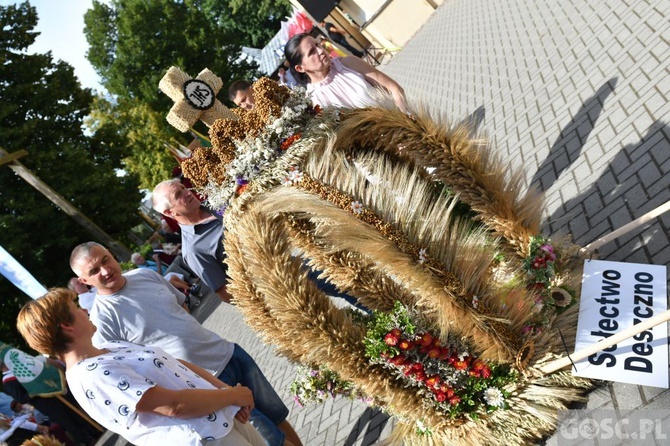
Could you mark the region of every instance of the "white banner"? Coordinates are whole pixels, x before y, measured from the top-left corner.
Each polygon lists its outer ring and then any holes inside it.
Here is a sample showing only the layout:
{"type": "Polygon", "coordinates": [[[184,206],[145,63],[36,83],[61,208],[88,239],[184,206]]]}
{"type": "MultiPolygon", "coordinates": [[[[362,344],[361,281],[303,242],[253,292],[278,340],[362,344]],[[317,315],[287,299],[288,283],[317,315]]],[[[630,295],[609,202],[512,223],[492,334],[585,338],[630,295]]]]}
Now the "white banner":
{"type": "MultiPolygon", "coordinates": [[[[586,260],[584,266],[576,346],[577,351],[661,313],[667,310],[666,266],[591,260],[586,260]]],[[[668,361],[667,324],[663,323],[575,363],[577,376],[642,385],[668,388],[668,361]]]]}
{"type": "Polygon", "coordinates": [[[18,288],[33,299],[36,299],[44,294],[48,291],[16,260],[3,248],[0,245],[0,273],[13,283],[18,288]]]}

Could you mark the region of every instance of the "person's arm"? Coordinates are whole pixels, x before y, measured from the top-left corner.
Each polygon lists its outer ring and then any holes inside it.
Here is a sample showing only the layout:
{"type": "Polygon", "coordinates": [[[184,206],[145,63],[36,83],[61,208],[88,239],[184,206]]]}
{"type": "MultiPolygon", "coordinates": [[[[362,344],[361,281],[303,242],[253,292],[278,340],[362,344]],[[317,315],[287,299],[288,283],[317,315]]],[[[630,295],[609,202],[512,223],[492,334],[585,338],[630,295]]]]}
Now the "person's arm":
{"type": "Polygon", "coordinates": [[[405,113],[409,113],[403,88],[398,83],[388,76],[373,67],[358,57],[350,56],[339,59],[346,67],[359,73],[364,76],[367,82],[374,86],[382,87],[391,93],[397,106],[405,113]]]}
{"type": "Polygon", "coordinates": [[[203,368],[197,365],[181,359],[176,359],[190,369],[202,378],[211,384],[218,389],[222,389],[230,387],[222,381],[213,375],[203,368]]]}
{"type": "Polygon", "coordinates": [[[327,29],[328,34],[329,33],[334,33],[339,34],[346,37],[347,34],[349,34],[345,31],[332,25],[327,29]]]}
{"type": "Polygon", "coordinates": [[[255,407],[251,390],[246,387],[238,386],[222,389],[191,389],[173,390],[164,388],[160,386],[155,386],[146,391],[136,406],[138,412],[154,413],[170,417],[184,419],[202,417],[216,411],[232,405],[242,407],[255,407]]]}
{"type": "Polygon", "coordinates": [[[152,257],[157,266],[157,272],[162,275],[162,263],[159,254],[153,254],[152,257]]]}
{"type": "Polygon", "coordinates": [[[219,298],[225,302],[231,304],[231,301],[233,297],[230,293],[227,292],[227,288],[225,284],[215,291],[219,298]]]}

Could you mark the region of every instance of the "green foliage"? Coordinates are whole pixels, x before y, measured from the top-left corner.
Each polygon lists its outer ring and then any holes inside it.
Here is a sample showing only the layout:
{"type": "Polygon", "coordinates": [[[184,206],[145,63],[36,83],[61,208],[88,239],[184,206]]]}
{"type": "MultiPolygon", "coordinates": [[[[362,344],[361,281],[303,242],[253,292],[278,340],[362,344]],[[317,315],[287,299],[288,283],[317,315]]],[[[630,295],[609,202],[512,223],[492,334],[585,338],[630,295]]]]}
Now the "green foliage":
{"type": "Polygon", "coordinates": [[[123,99],[113,102],[107,98],[99,96],[94,99],[91,113],[86,122],[87,126],[97,137],[106,141],[124,155],[123,162],[125,170],[138,177],[140,188],[151,189],[158,183],[170,177],[171,172],[178,163],[167,148],[168,144],[175,146],[180,143],[174,138],[174,133],[165,122],[165,114],[152,110],[147,104],[134,99],[130,100],[123,99]]]}
{"type": "MultiPolygon", "coordinates": [[[[507,365],[484,362],[468,352],[472,350],[459,339],[451,339],[441,340],[426,330],[424,321],[417,314],[397,301],[391,313],[375,311],[367,325],[368,329],[364,341],[367,356],[372,364],[379,364],[406,386],[415,388],[417,394],[423,398],[424,403],[453,418],[464,417],[476,418],[480,414],[508,407],[506,399],[509,395],[504,389],[506,385],[515,380],[516,376],[507,365]]],[[[422,427],[422,423],[417,422],[417,432],[428,435],[430,431],[422,427]]]]}
{"type": "Polygon", "coordinates": [[[85,15],[85,33],[90,47],[88,58],[102,78],[102,83],[110,93],[124,99],[137,99],[146,103],[154,110],[166,113],[171,106],[169,98],[158,90],[158,83],[169,67],[175,65],[194,76],[204,68],[208,68],[221,77],[226,86],[233,80],[244,76],[254,68],[247,64],[236,62],[242,41],[234,28],[230,26],[230,19],[213,20],[212,16],[207,14],[198,0],[188,0],[177,2],[170,0],[113,0],[109,3],[94,1],[92,8],[85,15]]]}
{"type": "Polygon", "coordinates": [[[399,302],[395,302],[393,312],[387,313],[380,311],[375,311],[367,326],[367,333],[364,342],[366,349],[366,356],[370,358],[378,358],[385,355],[391,356],[398,355],[400,351],[397,346],[391,346],[384,341],[385,335],[394,329],[398,329],[409,334],[414,334],[416,328],[406,307],[399,302]]]}
{"type": "MultiPolygon", "coordinates": [[[[85,15],[85,35],[90,46],[87,57],[102,79],[102,84],[112,96],[108,98],[98,98],[94,104],[90,127],[100,139],[107,140],[122,153],[125,169],[139,178],[141,187],[148,188],[169,177],[176,163],[165,145],[188,144],[189,140],[166,122],[165,117],[172,105],[171,100],[157,89],[159,81],[171,66],[177,66],[194,77],[206,67],[222,78],[224,85],[221,99],[226,102],[225,88],[236,79],[253,77],[256,69],[248,63],[238,61],[241,46],[264,46],[280,28],[280,22],[291,10],[288,0],[254,2],[187,0],[177,2],[172,0],[112,0],[108,2],[93,1],[92,7],[85,15]]],[[[197,129],[207,131],[198,123],[197,129]]]]}
{"type": "MultiPolygon", "coordinates": [[[[26,54],[26,48],[35,40],[36,10],[24,2],[20,5],[0,6],[0,61],[0,139],[3,148],[9,153],[24,149],[30,154],[19,161],[43,181],[81,210],[85,215],[113,237],[122,239],[129,228],[138,223],[137,206],[140,200],[136,179],[132,175],[116,176],[123,154],[118,148],[95,136],[85,135],[82,129],[83,119],[89,112],[92,96],[88,89],[82,89],[70,65],[60,61],[54,62],[50,54],[26,54]]],[[[91,239],[90,235],[72,219],[6,166],[0,166],[0,243],[42,283],[48,287],[65,285],[72,274],[68,264],[69,251],[77,244],[91,239]]],[[[9,281],[2,279],[0,283],[0,305],[1,335],[7,341],[17,344],[13,327],[18,306],[26,299],[9,281]]]]}
{"type": "Polygon", "coordinates": [[[146,259],[150,259],[153,252],[153,248],[151,244],[147,243],[143,245],[142,245],[137,252],[138,252],[146,259]]]}
{"type": "Polygon", "coordinates": [[[293,12],[289,0],[257,0],[253,1],[243,0],[230,0],[226,1],[216,0],[202,0],[202,9],[210,18],[233,33],[239,45],[261,48],[267,44],[272,37],[279,31],[281,21],[286,19],[293,12]]]}

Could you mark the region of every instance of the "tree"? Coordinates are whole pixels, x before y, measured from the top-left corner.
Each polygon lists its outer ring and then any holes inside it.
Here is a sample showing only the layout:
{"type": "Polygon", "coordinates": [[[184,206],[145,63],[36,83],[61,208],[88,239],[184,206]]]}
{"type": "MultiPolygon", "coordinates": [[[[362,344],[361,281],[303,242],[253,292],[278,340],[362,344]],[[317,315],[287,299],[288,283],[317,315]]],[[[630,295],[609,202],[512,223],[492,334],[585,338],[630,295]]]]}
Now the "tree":
{"type": "Polygon", "coordinates": [[[224,26],[207,16],[197,0],[113,0],[108,3],[93,1],[93,7],[85,15],[85,34],[90,47],[87,57],[102,78],[102,83],[112,95],[126,99],[136,99],[147,103],[154,110],[166,113],[171,105],[169,99],[158,90],[158,83],[169,67],[175,65],[194,76],[203,69],[208,68],[221,77],[225,85],[253,70],[252,66],[244,62],[235,62],[239,58],[240,40],[234,29],[224,26]]]}
{"type": "MultiPolygon", "coordinates": [[[[123,238],[130,228],[141,222],[136,210],[140,200],[136,177],[130,175],[118,176],[121,160],[128,155],[122,149],[94,135],[87,135],[82,131],[83,119],[89,113],[92,96],[90,90],[81,87],[71,66],[61,61],[53,61],[51,54],[27,54],[26,49],[35,41],[36,10],[27,3],[0,7],[0,139],[3,148],[9,152],[25,149],[30,153],[21,162],[61,195],[68,199],[89,218],[115,238],[123,238]]],[[[0,168],[0,244],[20,262],[45,286],[64,286],[71,275],[68,263],[69,253],[75,245],[92,238],[82,228],[37,191],[4,166],[0,168]]],[[[0,331],[0,339],[16,343],[16,332],[3,332],[13,328],[18,310],[17,303],[23,302],[24,296],[3,277],[0,281],[0,331]]]]}
{"type": "MultiPolygon", "coordinates": [[[[238,61],[241,45],[254,45],[263,38],[269,40],[279,29],[280,18],[290,9],[287,2],[283,0],[276,7],[271,1],[263,0],[259,10],[243,2],[211,2],[199,0],[111,0],[110,2],[94,1],[93,6],[85,15],[85,34],[90,46],[87,57],[102,78],[102,83],[111,95],[105,102],[99,100],[94,107],[92,129],[96,132],[119,133],[129,155],[124,160],[127,171],[139,175],[141,186],[151,188],[159,181],[168,178],[174,164],[166,149],[166,144],[189,143],[185,137],[166,123],[165,117],[172,104],[170,99],[159,91],[158,83],[169,67],[175,65],[194,76],[206,67],[222,78],[225,86],[240,78],[254,77],[255,69],[249,63],[238,61]]],[[[198,130],[206,132],[205,127],[198,124],[198,130]]],[[[224,91],[222,101],[227,101],[224,91]]]]}
{"type": "Polygon", "coordinates": [[[292,14],[292,6],[288,0],[257,0],[253,1],[243,0],[230,0],[226,1],[214,0],[203,0],[202,8],[210,18],[217,21],[222,27],[225,22],[225,27],[230,30],[234,30],[239,39],[239,44],[256,48],[263,48],[281,28],[281,21],[292,14]]]}
{"type": "Polygon", "coordinates": [[[88,128],[101,138],[106,139],[121,147],[128,147],[128,156],[123,159],[125,170],[139,178],[139,184],[141,188],[151,189],[158,183],[166,179],[177,163],[165,144],[176,146],[179,142],[174,138],[174,134],[165,124],[165,113],[154,112],[148,105],[137,100],[130,100],[122,99],[114,101],[104,97],[96,97],[93,103],[91,115],[87,121],[88,128]]]}

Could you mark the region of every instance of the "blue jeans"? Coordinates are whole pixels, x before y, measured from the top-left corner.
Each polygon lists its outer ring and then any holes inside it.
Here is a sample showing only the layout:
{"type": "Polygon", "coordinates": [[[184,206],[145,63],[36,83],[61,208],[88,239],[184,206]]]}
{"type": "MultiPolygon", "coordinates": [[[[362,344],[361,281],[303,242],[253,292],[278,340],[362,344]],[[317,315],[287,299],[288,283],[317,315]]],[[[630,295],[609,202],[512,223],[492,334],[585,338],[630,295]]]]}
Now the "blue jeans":
{"type": "Polygon", "coordinates": [[[251,412],[250,420],[269,446],[282,446],[286,435],[276,426],[288,417],[289,411],[266,378],[252,357],[239,345],[235,344],[233,355],[224,369],[218,377],[221,381],[233,387],[238,383],[248,388],[253,392],[255,408],[251,412]]]}
{"type": "Polygon", "coordinates": [[[310,269],[306,261],[303,261],[303,268],[307,269],[308,273],[308,278],[315,282],[319,290],[323,291],[326,295],[343,299],[353,306],[363,311],[368,314],[372,314],[372,311],[363,305],[359,303],[357,299],[345,293],[338,291],[335,285],[319,277],[322,271],[310,269]]]}

